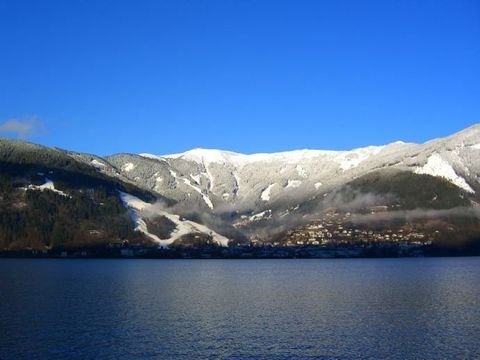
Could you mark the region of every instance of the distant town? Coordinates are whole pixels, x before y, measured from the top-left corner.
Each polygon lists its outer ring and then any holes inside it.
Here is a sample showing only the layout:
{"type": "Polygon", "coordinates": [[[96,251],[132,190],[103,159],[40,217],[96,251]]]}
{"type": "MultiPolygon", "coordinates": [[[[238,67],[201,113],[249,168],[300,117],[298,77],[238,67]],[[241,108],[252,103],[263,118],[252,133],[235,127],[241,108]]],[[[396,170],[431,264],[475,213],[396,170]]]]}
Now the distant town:
{"type": "MultiPolygon", "coordinates": [[[[275,247],[282,243],[286,246],[301,246],[305,245],[314,246],[340,246],[351,245],[361,243],[380,243],[384,242],[398,244],[407,244],[417,246],[421,246],[430,245],[440,232],[438,229],[430,232],[421,231],[411,224],[407,225],[395,226],[391,224],[377,228],[374,227],[370,224],[364,225],[353,222],[351,212],[339,212],[334,209],[324,213],[319,219],[306,225],[287,232],[287,236],[280,241],[274,243],[275,247]]],[[[387,206],[375,206],[368,209],[368,213],[371,215],[389,210],[387,206]]]]}

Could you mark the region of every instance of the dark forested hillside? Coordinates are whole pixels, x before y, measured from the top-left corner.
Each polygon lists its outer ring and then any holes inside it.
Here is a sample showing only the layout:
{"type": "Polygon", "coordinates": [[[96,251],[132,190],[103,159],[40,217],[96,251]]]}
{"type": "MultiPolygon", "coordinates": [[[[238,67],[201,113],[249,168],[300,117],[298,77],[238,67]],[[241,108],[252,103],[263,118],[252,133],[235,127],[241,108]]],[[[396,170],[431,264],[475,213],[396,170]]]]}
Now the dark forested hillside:
{"type": "Polygon", "coordinates": [[[353,189],[365,194],[384,195],[382,196],[390,195],[398,204],[401,208],[406,209],[426,208],[435,209],[447,209],[465,206],[470,206],[469,195],[463,190],[444,179],[424,174],[416,174],[411,172],[401,171],[383,170],[385,171],[376,171],[356,179],[349,184],[349,189],[353,189]]]}
{"type": "Polygon", "coordinates": [[[126,239],[139,242],[147,240],[134,230],[132,222],[125,207],[120,200],[119,191],[127,191],[147,201],[153,201],[155,196],[130,184],[105,176],[94,169],[71,158],[63,152],[26,143],[7,140],[1,140],[0,145],[0,249],[51,248],[71,248],[103,245],[112,241],[126,239]],[[54,183],[54,190],[41,187],[48,182],[54,183]]]}
{"type": "MultiPolygon", "coordinates": [[[[47,189],[29,188],[28,182],[33,185],[45,182],[40,175],[31,177],[31,181],[20,181],[27,180],[27,176],[13,178],[2,174],[0,178],[0,248],[4,249],[45,248],[64,248],[94,246],[105,244],[115,240],[125,239],[142,241],[143,237],[133,231],[133,225],[124,206],[119,198],[117,190],[109,184],[102,184],[93,180],[94,186],[86,184],[76,187],[66,182],[64,178],[54,184],[59,192],[47,189]]],[[[55,178],[55,173],[51,173],[50,177],[55,178]]]]}

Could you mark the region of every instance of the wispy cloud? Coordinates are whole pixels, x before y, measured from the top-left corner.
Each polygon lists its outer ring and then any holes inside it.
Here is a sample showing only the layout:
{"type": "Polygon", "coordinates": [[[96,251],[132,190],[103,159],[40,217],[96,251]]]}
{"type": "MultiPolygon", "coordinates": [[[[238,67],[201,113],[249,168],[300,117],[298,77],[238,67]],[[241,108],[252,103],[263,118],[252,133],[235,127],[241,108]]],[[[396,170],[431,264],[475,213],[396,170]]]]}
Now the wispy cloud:
{"type": "Polygon", "coordinates": [[[46,129],[44,125],[37,117],[33,116],[28,116],[21,118],[12,118],[0,123],[0,133],[12,134],[16,137],[23,139],[36,135],[44,133],[46,129]]]}

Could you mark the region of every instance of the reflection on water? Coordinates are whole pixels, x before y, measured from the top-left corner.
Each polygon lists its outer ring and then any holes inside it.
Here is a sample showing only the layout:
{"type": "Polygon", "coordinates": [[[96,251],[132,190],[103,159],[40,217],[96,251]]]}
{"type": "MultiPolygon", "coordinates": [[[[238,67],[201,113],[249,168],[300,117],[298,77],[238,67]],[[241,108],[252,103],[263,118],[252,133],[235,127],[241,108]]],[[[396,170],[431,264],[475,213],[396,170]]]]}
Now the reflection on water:
{"type": "Polygon", "coordinates": [[[0,259],[0,359],[77,359],[92,358],[115,359],[173,358],[292,359],[356,359],[360,358],[391,359],[480,358],[480,258],[446,259],[300,260],[17,260],[0,259]]]}

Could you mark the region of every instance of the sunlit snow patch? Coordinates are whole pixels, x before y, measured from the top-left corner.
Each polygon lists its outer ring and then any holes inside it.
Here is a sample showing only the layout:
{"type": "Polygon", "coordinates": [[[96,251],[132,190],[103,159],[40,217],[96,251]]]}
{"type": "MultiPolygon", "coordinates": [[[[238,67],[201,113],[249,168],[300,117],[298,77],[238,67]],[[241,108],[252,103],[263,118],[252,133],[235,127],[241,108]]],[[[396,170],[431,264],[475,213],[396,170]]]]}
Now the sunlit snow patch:
{"type": "Polygon", "coordinates": [[[200,180],[201,175],[197,174],[198,175],[192,175],[191,173],[190,177],[198,184],[200,184],[201,181],[200,180]]]}
{"type": "Polygon", "coordinates": [[[302,181],[296,180],[288,180],[288,184],[287,182],[286,188],[295,188],[299,187],[302,183],[302,181]]]}
{"type": "Polygon", "coordinates": [[[257,221],[265,219],[270,219],[272,216],[272,211],[270,210],[266,210],[259,213],[253,215],[249,217],[249,220],[252,221],[257,221]]]}
{"type": "Polygon", "coordinates": [[[221,246],[228,246],[229,239],[217,233],[205,226],[189,220],[183,220],[177,215],[171,214],[155,208],[153,204],[148,203],[130,194],[122,192],[119,192],[122,201],[129,211],[130,216],[135,225],[135,230],[141,232],[156,242],[162,247],[166,247],[183,236],[189,234],[206,234],[211,236],[213,240],[221,246]],[[142,212],[150,211],[156,215],[163,216],[175,223],[176,228],[170,235],[169,239],[161,239],[156,235],[149,232],[146,224],[142,217],[142,212]]]}
{"type": "Polygon", "coordinates": [[[190,180],[185,178],[183,179],[182,179],[186,185],[190,186],[192,188],[202,196],[202,198],[207,205],[210,209],[213,209],[213,204],[209,197],[203,193],[201,189],[196,186],[192,184],[190,180]]]}
{"type": "Polygon", "coordinates": [[[384,146],[368,146],[370,147],[361,148],[346,152],[340,154],[336,159],[339,164],[340,170],[346,171],[357,167],[363,162],[372,156],[376,155],[386,147],[384,146]]]}
{"type": "Polygon", "coordinates": [[[91,166],[92,165],[97,168],[103,169],[106,165],[99,161],[95,159],[94,158],[91,162],[91,166]]]}
{"type": "Polygon", "coordinates": [[[163,157],[147,153],[140,153],[139,155],[142,157],[151,159],[161,161],[166,161],[163,157]]]}
{"type": "Polygon", "coordinates": [[[434,153],[428,158],[427,163],[423,167],[415,168],[415,173],[420,174],[426,174],[438,177],[441,177],[445,179],[468,192],[473,193],[475,192],[465,180],[464,178],[457,175],[451,165],[442,158],[438,153],[434,153]]]}
{"type": "Polygon", "coordinates": [[[308,177],[308,173],[306,171],[302,166],[298,165],[296,167],[297,174],[301,177],[306,178],[308,177]]]}
{"type": "Polygon", "coordinates": [[[127,172],[132,171],[135,167],[136,166],[132,163],[127,163],[123,165],[121,169],[123,170],[121,171],[127,172]]]}
{"type": "Polygon", "coordinates": [[[270,184],[261,194],[261,199],[264,201],[268,201],[270,200],[271,190],[275,184],[270,184]]]}
{"type": "Polygon", "coordinates": [[[32,190],[38,190],[42,191],[47,190],[51,191],[63,196],[67,197],[71,197],[71,196],[62,191],[59,190],[55,188],[53,181],[47,178],[45,178],[45,182],[46,181],[43,185],[29,185],[27,188],[27,189],[32,190]]]}

